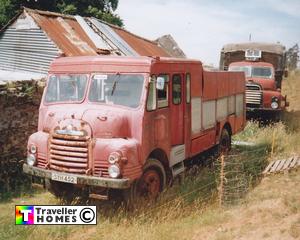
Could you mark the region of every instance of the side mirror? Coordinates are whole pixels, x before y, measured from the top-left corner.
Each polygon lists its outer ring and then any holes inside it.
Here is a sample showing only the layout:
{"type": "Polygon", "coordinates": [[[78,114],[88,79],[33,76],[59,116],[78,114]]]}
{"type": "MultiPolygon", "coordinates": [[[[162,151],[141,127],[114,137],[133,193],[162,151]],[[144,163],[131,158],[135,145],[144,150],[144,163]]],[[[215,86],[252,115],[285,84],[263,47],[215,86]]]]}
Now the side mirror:
{"type": "Polygon", "coordinates": [[[288,70],[284,70],[284,77],[287,78],[288,76],[288,70]]]}
{"type": "Polygon", "coordinates": [[[163,90],[164,89],[165,79],[162,77],[158,77],[156,80],[156,88],[159,90],[163,90]]]}

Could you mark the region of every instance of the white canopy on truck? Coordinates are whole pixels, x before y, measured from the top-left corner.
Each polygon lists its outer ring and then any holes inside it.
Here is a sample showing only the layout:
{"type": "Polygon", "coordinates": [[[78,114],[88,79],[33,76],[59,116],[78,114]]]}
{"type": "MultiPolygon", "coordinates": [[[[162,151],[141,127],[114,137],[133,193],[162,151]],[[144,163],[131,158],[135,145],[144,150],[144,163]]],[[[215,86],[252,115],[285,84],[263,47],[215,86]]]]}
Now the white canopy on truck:
{"type": "Polygon", "coordinates": [[[275,44],[269,43],[249,42],[245,43],[241,43],[225,44],[222,50],[223,53],[229,52],[244,51],[248,49],[255,50],[261,50],[262,52],[266,52],[273,53],[281,55],[285,52],[285,47],[282,45],[278,43],[273,43],[275,44]]]}

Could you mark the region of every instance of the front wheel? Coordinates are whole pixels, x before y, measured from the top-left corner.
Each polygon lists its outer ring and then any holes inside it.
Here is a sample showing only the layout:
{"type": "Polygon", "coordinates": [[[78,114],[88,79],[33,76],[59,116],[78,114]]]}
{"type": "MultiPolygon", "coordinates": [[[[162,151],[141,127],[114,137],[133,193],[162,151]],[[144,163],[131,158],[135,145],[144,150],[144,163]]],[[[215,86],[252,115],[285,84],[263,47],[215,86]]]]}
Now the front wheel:
{"type": "Polygon", "coordinates": [[[161,162],[156,159],[152,158],[148,160],[143,169],[143,173],[140,179],[134,182],[129,189],[124,191],[124,197],[127,204],[131,205],[137,202],[138,198],[145,201],[151,201],[155,200],[164,189],[166,185],[166,179],[167,179],[165,170],[161,162]]]}

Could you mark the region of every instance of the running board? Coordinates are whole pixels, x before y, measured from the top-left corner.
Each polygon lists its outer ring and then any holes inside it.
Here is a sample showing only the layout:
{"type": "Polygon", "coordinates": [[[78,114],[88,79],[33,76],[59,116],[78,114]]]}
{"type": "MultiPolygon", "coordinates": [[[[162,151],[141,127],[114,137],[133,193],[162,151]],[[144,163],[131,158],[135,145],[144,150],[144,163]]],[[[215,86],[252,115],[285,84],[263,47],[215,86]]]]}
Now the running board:
{"type": "Polygon", "coordinates": [[[176,164],[173,166],[172,166],[171,170],[172,168],[172,173],[173,177],[174,177],[180,174],[184,173],[185,168],[184,165],[183,161],[181,162],[180,162],[176,164]]]}

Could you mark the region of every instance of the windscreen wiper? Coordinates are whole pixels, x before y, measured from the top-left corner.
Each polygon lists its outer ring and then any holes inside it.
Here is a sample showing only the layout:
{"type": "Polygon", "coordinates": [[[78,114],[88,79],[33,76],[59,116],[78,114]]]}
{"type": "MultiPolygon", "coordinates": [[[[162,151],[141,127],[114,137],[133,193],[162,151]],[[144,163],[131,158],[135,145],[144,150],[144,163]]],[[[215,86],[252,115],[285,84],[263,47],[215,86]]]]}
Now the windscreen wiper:
{"type": "Polygon", "coordinates": [[[113,83],[111,94],[112,97],[114,93],[115,92],[116,86],[120,77],[120,73],[117,73],[113,83]]]}

